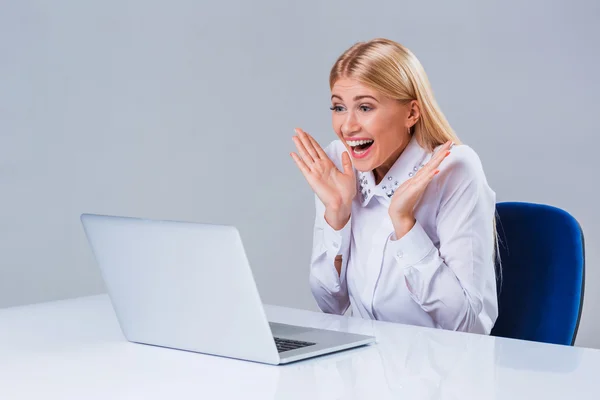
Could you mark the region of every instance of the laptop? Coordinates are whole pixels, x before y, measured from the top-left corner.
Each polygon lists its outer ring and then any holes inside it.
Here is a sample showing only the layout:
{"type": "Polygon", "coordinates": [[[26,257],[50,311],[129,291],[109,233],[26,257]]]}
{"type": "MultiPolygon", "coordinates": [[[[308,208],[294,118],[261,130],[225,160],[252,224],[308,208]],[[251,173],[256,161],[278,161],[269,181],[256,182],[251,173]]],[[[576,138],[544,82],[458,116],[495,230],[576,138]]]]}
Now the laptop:
{"type": "Polygon", "coordinates": [[[122,331],[128,341],[139,343],[276,365],[370,344],[375,342],[375,337],[268,322],[245,252],[239,231],[233,226],[88,214],[81,214],[81,222],[104,281],[122,331]]]}

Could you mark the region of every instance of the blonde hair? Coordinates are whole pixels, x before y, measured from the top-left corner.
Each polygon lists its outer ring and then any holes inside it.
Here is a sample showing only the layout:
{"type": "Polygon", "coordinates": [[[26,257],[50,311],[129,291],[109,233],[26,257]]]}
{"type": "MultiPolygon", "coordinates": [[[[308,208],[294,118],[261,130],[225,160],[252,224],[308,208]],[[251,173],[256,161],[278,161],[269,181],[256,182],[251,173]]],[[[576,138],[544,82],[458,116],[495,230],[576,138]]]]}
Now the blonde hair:
{"type": "MultiPolygon", "coordinates": [[[[329,80],[331,90],[339,78],[349,78],[354,79],[390,98],[407,103],[413,100],[417,101],[420,107],[420,117],[409,132],[414,135],[420,146],[431,152],[438,146],[452,140],[457,146],[461,143],[436,101],[429,81],[422,65],[413,53],[403,45],[385,38],[376,38],[366,42],[358,42],[344,52],[337,60],[331,70],[329,80]]],[[[494,215],[493,225],[494,233],[494,249],[495,257],[499,262],[498,243],[498,236],[496,228],[496,216],[494,215]]]]}
{"type": "Polygon", "coordinates": [[[427,76],[420,62],[410,50],[398,43],[384,38],[379,38],[366,42],[356,43],[342,54],[335,63],[330,73],[329,83],[331,90],[337,80],[343,77],[353,78],[387,96],[402,102],[409,102],[416,99],[419,104],[421,116],[411,130],[421,146],[431,152],[436,147],[450,140],[459,145],[460,141],[441,111],[435,99],[427,76]]]}

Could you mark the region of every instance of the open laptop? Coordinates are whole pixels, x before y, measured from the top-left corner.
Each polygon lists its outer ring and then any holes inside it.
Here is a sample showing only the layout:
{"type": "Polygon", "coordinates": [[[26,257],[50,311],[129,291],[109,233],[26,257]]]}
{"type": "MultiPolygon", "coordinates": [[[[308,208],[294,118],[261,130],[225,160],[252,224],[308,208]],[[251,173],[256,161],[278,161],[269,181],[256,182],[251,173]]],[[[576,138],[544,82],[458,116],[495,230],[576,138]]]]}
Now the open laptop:
{"type": "Polygon", "coordinates": [[[123,333],[128,341],[271,364],[283,364],[315,356],[373,343],[375,337],[268,322],[238,230],[232,226],[83,214],[81,220],[87,237],[101,272],[123,333]]]}

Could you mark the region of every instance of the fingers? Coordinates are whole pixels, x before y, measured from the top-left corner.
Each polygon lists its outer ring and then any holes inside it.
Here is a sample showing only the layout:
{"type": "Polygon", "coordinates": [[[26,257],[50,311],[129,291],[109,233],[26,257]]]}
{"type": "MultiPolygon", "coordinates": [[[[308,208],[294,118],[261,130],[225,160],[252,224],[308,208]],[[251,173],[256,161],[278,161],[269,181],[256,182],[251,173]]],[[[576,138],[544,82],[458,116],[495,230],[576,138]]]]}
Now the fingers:
{"type": "Polygon", "coordinates": [[[305,132],[300,129],[295,129],[296,132],[300,141],[308,155],[312,158],[308,161],[313,161],[313,162],[319,159],[320,158],[313,144],[308,136],[305,132]]]}
{"type": "Polygon", "coordinates": [[[314,163],[314,159],[312,157],[308,152],[305,147],[304,144],[298,136],[295,136],[292,138],[295,144],[299,154],[306,166],[311,165],[314,163]]]}
{"type": "Polygon", "coordinates": [[[426,166],[429,170],[433,170],[437,168],[441,163],[450,153],[450,146],[452,145],[452,141],[448,141],[442,145],[427,164],[426,166]]]}
{"type": "Polygon", "coordinates": [[[405,212],[410,209],[411,211],[413,206],[423,194],[432,180],[440,171],[438,168],[441,163],[450,153],[449,149],[451,148],[453,142],[449,141],[442,145],[426,165],[417,172],[418,173],[401,185],[400,190],[396,190],[393,196],[393,199],[403,199],[395,201],[406,204],[400,206],[396,205],[396,209],[401,208],[405,208],[405,212]]]}
{"type": "Polygon", "coordinates": [[[345,152],[342,155],[342,161],[343,171],[345,175],[353,176],[355,174],[354,173],[350,157],[347,151],[343,151],[345,152]]]}
{"type": "Polygon", "coordinates": [[[297,154],[292,152],[290,154],[293,159],[298,167],[306,178],[308,178],[308,176],[311,172],[310,168],[306,165],[306,164],[297,154]]]}
{"type": "Polygon", "coordinates": [[[452,141],[448,141],[442,145],[429,161],[415,176],[415,178],[419,177],[420,178],[425,177],[423,178],[428,179],[433,172],[437,170],[442,161],[450,154],[450,150],[449,150],[452,145],[452,141]]]}
{"type": "Polygon", "coordinates": [[[317,142],[310,134],[306,133],[307,137],[309,138],[319,157],[323,159],[328,158],[327,154],[324,151],[321,147],[317,142]]]}
{"type": "MultiPolygon", "coordinates": [[[[428,186],[435,176],[440,172],[439,169],[432,169],[428,171],[423,171],[424,169],[422,167],[420,175],[416,175],[410,179],[406,182],[407,186],[405,190],[409,197],[416,200],[423,194],[428,186]]],[[[396,190],[393,196],[400,195],[401,190],[396,190]]]]}
{"type": "Polygon", "coordinates": [[[432,171],[427,175],[427,185],[440,171],[439,169],[436,169],[432,171]]]}

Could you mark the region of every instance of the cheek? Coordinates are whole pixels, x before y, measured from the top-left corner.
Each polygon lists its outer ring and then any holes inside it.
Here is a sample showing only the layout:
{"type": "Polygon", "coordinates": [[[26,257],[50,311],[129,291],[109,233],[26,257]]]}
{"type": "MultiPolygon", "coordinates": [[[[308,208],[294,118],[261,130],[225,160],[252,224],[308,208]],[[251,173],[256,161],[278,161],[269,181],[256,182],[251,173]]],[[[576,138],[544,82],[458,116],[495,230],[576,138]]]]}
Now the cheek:
{"type": "Polygon", "coordinates": [[[380,143],[384,144],[388,144],[394,141],[394,126],[395,122],[383,115],[372,114],[367,116],[363,119],[362,124],[366,131],[376,140],[380,143]]]}
{"type": "Polygon", "coordinates": [[[366,113],[361,116],[360,121],[361,125],[366,129],[371,130],[375,132],[380,130],[381,126],[385,126],[385,116],[380,113],[376,111],[372,112],[366,113]]]}
{"type": "Polygon", "coordinates": [[[332,126],[337,136],[341,138],[342,136],[341,127],[343,123],[343,119],[339,116],[337,115],[333,115],[332,120],[332,126]]]}

